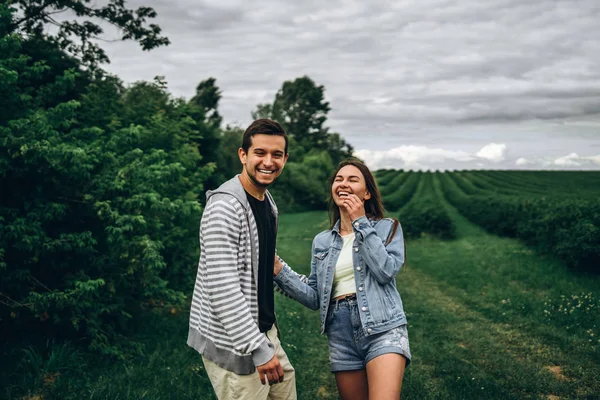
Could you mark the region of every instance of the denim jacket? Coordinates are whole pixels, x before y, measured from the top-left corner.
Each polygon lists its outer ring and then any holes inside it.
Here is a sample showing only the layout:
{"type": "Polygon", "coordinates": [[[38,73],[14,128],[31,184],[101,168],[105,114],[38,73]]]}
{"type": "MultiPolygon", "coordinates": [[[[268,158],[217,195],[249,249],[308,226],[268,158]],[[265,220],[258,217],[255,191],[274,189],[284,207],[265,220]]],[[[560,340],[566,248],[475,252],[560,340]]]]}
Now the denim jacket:
{"type": "MultiPolygon", "coordinates": [[[[355,220],[352,225],[355,233],[355,238],[352,247],[357,300],[360,318],[365,335],[377,334],[407,323],[401,299],[396,287],[395,278],[403,265],[405,260],[403,234],[400,225],[389,244],[385,245],[392,230],[393,219],[370,220],[364,216],[355,220]]],[[[321,333],[326,333],[326,322],[332,294],[335,268],[342,246],[343,241],[339,231],[340,221],[338,220],[333,229],[322,232],[314,238],[312,247],[311,271],[308,280],[294,272],[284,261],[282,270],[275,278],[275,282],[291,297],[313,310],[320,309],[321,333]]]]}

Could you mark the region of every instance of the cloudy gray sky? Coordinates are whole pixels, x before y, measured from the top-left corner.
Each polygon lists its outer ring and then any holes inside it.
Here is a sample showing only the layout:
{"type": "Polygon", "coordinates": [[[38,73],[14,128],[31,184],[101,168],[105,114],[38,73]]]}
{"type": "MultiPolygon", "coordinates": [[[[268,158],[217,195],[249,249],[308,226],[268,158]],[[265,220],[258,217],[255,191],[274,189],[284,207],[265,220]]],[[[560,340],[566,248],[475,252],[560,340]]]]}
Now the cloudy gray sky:
{"type": "Polygon", "coordinates": [[[390,167],[410,169],[600,169],[600,0],[485,0],[331,1],[129,0],[128,7],[151,6],[158,12],[157,22],[173,43],[167,47],[143,53],[133,42],[102,44],[113,62],[106,67],[128,83],[164,75],[174,96],[190,98],[198,82],[213,76],[224,94],[219,108],[226,122],[244,127],[251,122],[250,113],[258,103],[271,102],[283,82],[306,74],[325,89],[331,108],[327,125],[342,135],[373,168],[390,167]]]}

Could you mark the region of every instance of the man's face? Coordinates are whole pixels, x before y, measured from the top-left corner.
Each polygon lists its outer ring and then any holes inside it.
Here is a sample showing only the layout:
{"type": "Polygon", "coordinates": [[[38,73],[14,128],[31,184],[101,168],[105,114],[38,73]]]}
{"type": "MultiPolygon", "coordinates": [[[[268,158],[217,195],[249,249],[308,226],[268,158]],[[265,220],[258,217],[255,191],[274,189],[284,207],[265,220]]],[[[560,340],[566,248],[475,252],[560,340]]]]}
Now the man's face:
{"type": "Polygon", "coordinates": [[[243,165],[243,172],[256,186],[265,188],[272,184],[281,173],[287,160],[288,156],[285,152],[285,138],[281,136],[262,134],[255,134],[252,138],[250,147],[247,154],[240,148],[238,152],[240,159],[243,165]]]}

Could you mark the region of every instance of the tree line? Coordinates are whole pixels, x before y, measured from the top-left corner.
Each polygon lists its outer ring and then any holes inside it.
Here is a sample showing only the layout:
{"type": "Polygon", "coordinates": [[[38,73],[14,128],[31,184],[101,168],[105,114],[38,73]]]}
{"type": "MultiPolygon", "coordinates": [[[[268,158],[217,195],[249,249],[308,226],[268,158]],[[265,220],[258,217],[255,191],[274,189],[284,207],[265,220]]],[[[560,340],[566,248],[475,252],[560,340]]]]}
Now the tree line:
{"type": "MultiPolygon", "coordinates": [[[[86,0],[11,0],[0,4],[0,189],[0,323],[6,339],[3,346],[50,338],[78,341],[103,354],[122,356],[128,333],[143,309],[184,306],[193,284],[198,254],[198,225],[206,190],[215,187],[241,170],[237,152],[244,127],[225,126],[218,108],[222,93],[213,77],[200,81],[191,100],[170,95],[164,76],[127,85],[101,68],[109,59],[97,43],[104,31],[93,21],[102,20],[120,29],[123,40],[136,40],[145,51],[170,44],[157,25],[148,22],[157,15],[151,7],[128,9],[123,0],[112,0],[100,7],[86,0]],[[56,20],[56,15],[68,11],[77,16],[73,21],[56,20]]],[[[325,125],[330,106],[324,99],[324,88],[306,76],[284,82],[271,104],[259,104],[251,116],[277,119],[290,135],[291,158],[272,192],[283,212],[326,208],[326,178],[337,162],[353,154],[353,148],[325,125]]]]}

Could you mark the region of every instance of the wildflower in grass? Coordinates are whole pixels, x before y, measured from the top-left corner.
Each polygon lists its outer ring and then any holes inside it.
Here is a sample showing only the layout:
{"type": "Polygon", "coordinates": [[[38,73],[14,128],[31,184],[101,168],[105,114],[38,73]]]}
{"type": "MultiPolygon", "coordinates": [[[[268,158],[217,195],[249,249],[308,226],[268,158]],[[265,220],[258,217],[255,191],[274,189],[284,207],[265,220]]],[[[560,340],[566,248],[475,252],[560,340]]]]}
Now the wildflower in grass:
{"type": "Polygon", "coordinates": [[[574,328],[575,329],[582,328],[586,333],[596,335],[595,330],[596,326],[595,323],[600,317],[600,303],[594,296],[592,292],[568,295],[562,295],[556,300],[549,298],[544,301],[543,314],[545,319],[547,320],[566,327],[566,329],[574,328]]]}
{"type": "Polygon", "coordinates": [[[202,369],[203,368],[199,365],[192,365],[191,368],[192,371],[196,373],[200,373],[200,372],[202,369]]]}

